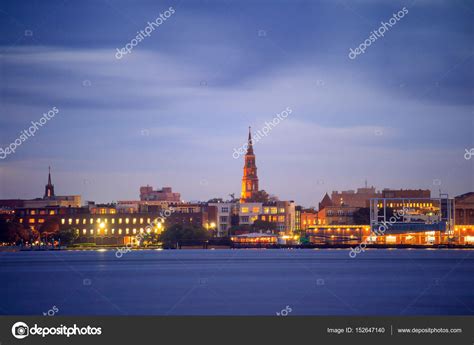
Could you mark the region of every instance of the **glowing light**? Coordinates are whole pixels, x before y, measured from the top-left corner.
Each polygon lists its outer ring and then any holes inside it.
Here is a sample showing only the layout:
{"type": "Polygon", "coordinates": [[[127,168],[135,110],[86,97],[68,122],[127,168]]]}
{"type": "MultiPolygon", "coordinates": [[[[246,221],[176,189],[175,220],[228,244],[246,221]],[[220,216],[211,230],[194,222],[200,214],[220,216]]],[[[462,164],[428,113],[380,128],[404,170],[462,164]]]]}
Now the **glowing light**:
{"type": "Polygon", "coordinates": [[[99,225],[99,226],[101,229],[105,228],[105,223],[103,222],[102,221],[99,225]]]}

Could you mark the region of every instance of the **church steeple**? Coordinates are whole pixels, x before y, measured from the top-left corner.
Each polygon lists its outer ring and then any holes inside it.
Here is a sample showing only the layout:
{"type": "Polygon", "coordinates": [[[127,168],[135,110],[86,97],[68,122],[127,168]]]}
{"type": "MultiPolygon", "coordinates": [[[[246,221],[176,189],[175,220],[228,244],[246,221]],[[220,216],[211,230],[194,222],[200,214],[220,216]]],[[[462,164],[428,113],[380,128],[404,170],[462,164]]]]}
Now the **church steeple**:
{"type": "Polygon", "coordinates": [[[258,190],[259,186],[258,187],[259,182],[257,174],[257,168],[255,162],[255,155],[253,149],[253,143],[251,135],[251,127],[249,127],[248,144],[247,152],[245,156],[245,162],[243,172],[242,184],[241,195],[241,202],[246,202],[250,200],[258,190]]]}
{"type": "Polygon", "coordinates": [[[54,190],[54,185],[52,184],[51,177],[51,169],[49,166],[48,171],[48,182],[46,186],[45,185],[45,190],[44,199],[51,199],[55,197],[54,190]]]}
{"type": "Polygon", "coordinates": [[[248,143],[247,154],[253,155],[254,154],[253,149],[253,142],[251,136],[251,127],[249,126],[248,143]]]}

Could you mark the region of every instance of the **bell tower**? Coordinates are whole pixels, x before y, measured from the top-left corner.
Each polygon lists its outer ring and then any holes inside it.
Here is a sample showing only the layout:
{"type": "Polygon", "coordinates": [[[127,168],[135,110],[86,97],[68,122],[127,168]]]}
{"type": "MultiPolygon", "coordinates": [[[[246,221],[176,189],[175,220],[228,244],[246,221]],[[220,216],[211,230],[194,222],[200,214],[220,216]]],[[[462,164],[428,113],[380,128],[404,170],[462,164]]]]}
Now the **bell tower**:
{"type": "Polygon", "coordinates": [[[255,161],[255,155],[253,149],[253,142],[251,136],[251,127],[249,127],[248,144],[247,151],[245,157],[245,164],[243,169],[243,173],[241,195],[241,202],[245,202],[252,198],[255,193],[259,190],[258,182],[257,169],[255,161]]]}

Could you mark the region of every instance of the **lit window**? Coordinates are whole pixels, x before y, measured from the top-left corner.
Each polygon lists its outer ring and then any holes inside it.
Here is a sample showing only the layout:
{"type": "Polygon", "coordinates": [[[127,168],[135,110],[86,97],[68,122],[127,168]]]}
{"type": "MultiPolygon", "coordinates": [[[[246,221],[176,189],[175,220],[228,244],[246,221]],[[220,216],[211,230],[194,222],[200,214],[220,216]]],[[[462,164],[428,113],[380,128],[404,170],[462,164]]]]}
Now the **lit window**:
{"type": "Polygon", "coordinates": [[[94,230],[92,229],[90,229],[90,234],[93,235],[94,234],[94,230]]]}
{"type": "Polygon", "coordinates": [[[129,234],[129,228],[126,228],[126,234],[129,234]]]}
{"type": "Polygon", "coordinates": [[[280,213],[285,213],[285,208],[280,208],[280,213]]]}
{"type": "Polygon", "coordinates": [[[49,214],[51,215],[55,215],[56,214],[54,210],[50,210],[49,214]]]}
{"type": "Polygon", "coordinates": [[[77,219],[76,220],[76,225],[80,223],[78,222],[81,220],[77,219]]]}
{"type": "Polygon", "coordinates": [[[97,221],[97,223],[100,223],[101,222],[101,218],[98,218],[97,221]]]}
{"type": "Polygon", "coordinates": [[[285,221],[285,217],[283,216],[279,216],[278,219],[279,222],[284,222],[285,221]]]}
{"type": "Polygon", "coordinates": [[[120,236],[122,233],[122,229],[119,229],[118,232],[120,236]]]}
{"type": "Polygon", "coordinates": [[[84,218],[82,223],[85,224],[86,224],[86,219],[84,218]]]}
{"type": "Polygon", "coordinates": [[[248,213],[249,212],[249,208],[247,207],[242,207],[241,210],[242,213],[248,213]]]}
{"type": "Polygon", "coordinates": [[[143,224],[144,220],[143,218],[140,218],[140,224],[143,224]]]}
{"type": "Polygon", "coordinates": [[[271,214],[277,214],[277,208],[276,207],[272,207],[271,210],[271,214]]]}
{"type": "Polygon", "coordinates": [[[133,224],[136,224],[137,220],[136,218],[133,218],[133,224]]]}
{"type": "Polygon", "coordinates": [[[86,229],[83,229],[83,235],[86,235],[86,229]]]}
{"type": "Polygon", "coordinates": [[[151,220],[150,218],[147,218],[147,222],[148,224],[152,221],[151,220]]]}
{"type": "Polygon", "coordinates": [[[252,212],[255,213],[259,213],[260,212],[260,208],[258,207],[253,207],[252,212]]]}
{"type": "Polygon", "coordinates": [[[105,229],[104,232],[105,235],[109,234],[108,233],[108,229],[105,229]]]}
{"type": "Polygon", "coordinates": [[[112,224],[115,224],[115,218],[112,218],[111,221],[112,224]]]}
{"type": "Polygon", "coordinates": [[[126,218],[125,220],[126,224],[129,224],[129,218],[126,218]]]}
{"type": "Polygon", "coordinates": [[[31,210],[30,213],[31,215],[35,215],[36,213],[36,211],[35,210],[31,210]]]}
{"type": "Polygon", "coordinates": [[[29,223],[35,223],[35,219],[34,218],[30,218],[29,221],[29,223]]]}
{"type": "Polygon", "coordinates": [[[73,224],[72,223],[72,219],[69,219],[68,222],[69,225],[73,224]]]}
{"type": "Polygon", "coordinates": [[[122,218],[119,218],[119,224],[122,224],[122,218]]]}
{"type": "Polygon", "coordinates": [[[140,233],[143,233],[144,232],[143,228],[140,228],[140,233]]]}
{"type": "Polygon", "coordinates": [[[45,220],[43,219],[38,219],[38,223],[44,223],[45,220]]]}
{"type": "Polygon", "coordinates": [[[266,221],[266,216],[262,216],[261,219],[262,217],[262,221],[266,221]]]}
{"type": "Polygon", "coordinates": [[[93,224],[93,218],[90,218],[90,224],[93,224]]]}
{"type": "Polygon", "coordinates": [[[108,219],[104,219],[104,222],[107,223],[108,223],[108,219]]]}
{"type": "Polygon", "coordinates": [[[264,213],[267,214],[269,213],[269,208],[267,207],[264,208],[264,213]]]}
{"type": "Polygon", "coordinates": [[[115,233],[115,229],[111,229],[111,234],[113,235],[115,233]]]}
{"type": "Polygon", "coordinates": [[[65,219],[61,219],[61,224],[65,224],[65,219]]]}
{"type": "Polygon", "coordinates": [[[135,228],[133,230],[133,234],[137,234],[135,233],[137,232],[135,228]]]}

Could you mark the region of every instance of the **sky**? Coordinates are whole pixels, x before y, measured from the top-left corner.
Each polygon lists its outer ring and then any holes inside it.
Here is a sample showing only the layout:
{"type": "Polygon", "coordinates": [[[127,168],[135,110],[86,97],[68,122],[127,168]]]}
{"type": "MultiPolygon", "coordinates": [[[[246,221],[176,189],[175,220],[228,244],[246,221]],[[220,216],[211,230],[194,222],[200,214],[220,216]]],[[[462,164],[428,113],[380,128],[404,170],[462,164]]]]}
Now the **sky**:
{"type": "Polygon", "coordinates": [[[465,150],[474,149],[474,5],[472,1],[415,0],[405,1],[360,0],[280,1],[197,0],[165,1],[97,0],[70,1],[7,0],[0,3],[0,148],[6,148],[54,106],[60,111],[0,162],[0,198],[42,198],[49,165],[57,195],[81,194],[84,200],[103,202],[138,199],[139,187],[148,184],[158,188],[169,185],[187,201],[229,197],[230,192],[239,195],[244,157],[233,158],[233,150],[245,144],[249,126],[257,132],[288,107],[292,113],[254,145],[261,190],[305,206],[316,206],[326,192],[364,187],[365,182],[378,188],[430,188],[436,197],[440,190],[453,196],[474,191],[474,159],[464,159],[465,150]],[[114,55],[170,6],[175,12],[119,60],[114,55]],[[408,13],[352,60],[348,55],[404,6],[408,13]]]}

